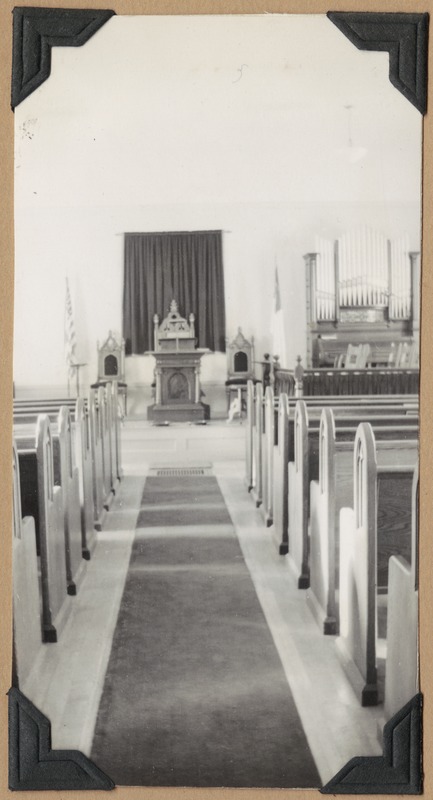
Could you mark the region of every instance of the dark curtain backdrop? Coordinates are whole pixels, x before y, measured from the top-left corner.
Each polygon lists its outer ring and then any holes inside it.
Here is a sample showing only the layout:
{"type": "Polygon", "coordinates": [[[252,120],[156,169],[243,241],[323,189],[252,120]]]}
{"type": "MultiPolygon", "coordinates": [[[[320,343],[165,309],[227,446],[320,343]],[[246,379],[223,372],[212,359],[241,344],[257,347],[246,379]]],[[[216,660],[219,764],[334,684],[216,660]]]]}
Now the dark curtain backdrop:
{"type": "Polygon", "coordinates": [[[161,233],[125,233],[124,293],[123,298],[123,334],[126,345],[126,354],[141,354],[154,348],[154,330],[153,317],[156,312],[161,320],[167,315],[171,299],[177,300],[181,315],[187,318],[192,311],[195,316],[195,331],[198,347],[207,347],[215,351],[225,351],[225,303],[222,255],[222,231],[201,231],[195,232],[161,233]]]}

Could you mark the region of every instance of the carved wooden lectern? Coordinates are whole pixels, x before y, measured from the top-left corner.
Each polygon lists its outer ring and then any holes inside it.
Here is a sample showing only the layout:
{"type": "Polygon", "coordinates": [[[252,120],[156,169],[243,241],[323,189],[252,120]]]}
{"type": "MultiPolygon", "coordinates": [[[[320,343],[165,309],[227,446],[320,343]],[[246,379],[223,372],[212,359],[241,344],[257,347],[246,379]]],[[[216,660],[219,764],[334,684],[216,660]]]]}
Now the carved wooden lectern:
{"type": "Polygon", "coordinates": [[[188,321],[180,316],[176,300],[172,300],[168,314],[160,325],[158,314],[154,315],[154,350],[147,353],[154,356],[156,361],[155,374],[155,403],[148,407],[148,418],[157,422],[174,421],[200,421],[205,419],[206,409],[200,400],[201,395],[200,376],[200,362],[203,355],[211,351],[206,348],[195,348],[194,314],[190,314],[188,321]]]}

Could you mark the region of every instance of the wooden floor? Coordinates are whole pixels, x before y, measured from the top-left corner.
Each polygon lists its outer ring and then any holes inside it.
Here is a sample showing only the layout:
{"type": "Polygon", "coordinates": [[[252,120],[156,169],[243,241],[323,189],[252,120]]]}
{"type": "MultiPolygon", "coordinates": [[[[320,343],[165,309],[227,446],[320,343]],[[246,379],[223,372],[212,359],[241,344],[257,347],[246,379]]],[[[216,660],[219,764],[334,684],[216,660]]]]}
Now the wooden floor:
{"type": "Polygon", "coordinates": [[[53,749],[72,748],[89,755],[103,682],[127,570],[138,510],[145,478],[152,464],[212,464],[238,535],[242,550],[277,649],[323,783],[327,782],[351,757],[381,754],[377,733],[382,708],[362,708],[345,678],[334,651],[334,638],[321,635],[306,604],[306,590],[299,591],[284,558],[278,555],[270,534],[245,488],[243,459],[245,427],[238,421],[229,426],[220,421],[206,426],[173,425],[168,428],[155,428],[144,422],[125,421],[122,432],[122,459],[125,476],[98,540],[98,544],[78,596],[71,599],[72,612],[59,645],[43,645],[31,677],[22,690],[51,721],[53,749]]]}

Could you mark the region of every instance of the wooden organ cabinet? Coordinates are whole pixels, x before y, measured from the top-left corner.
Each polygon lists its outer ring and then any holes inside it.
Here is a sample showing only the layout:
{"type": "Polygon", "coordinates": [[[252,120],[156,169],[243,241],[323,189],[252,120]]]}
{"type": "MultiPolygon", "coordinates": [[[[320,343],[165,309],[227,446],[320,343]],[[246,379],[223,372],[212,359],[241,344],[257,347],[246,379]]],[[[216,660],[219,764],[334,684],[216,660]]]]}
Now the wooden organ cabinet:
{"type": "Polygon", "coordinates": [[[392,366],[393,354],[403,342],[411,343],[413,353],[419,349],[419,253],[410,251],[408,236],[391,241],[381,234],[367,229],[343,234],[336,242],[317,237],[315,252],[305,254],[307,290],[307,367],[329,367],[338,366],[349,345],[370,344],[369,366],[392,366]]]}

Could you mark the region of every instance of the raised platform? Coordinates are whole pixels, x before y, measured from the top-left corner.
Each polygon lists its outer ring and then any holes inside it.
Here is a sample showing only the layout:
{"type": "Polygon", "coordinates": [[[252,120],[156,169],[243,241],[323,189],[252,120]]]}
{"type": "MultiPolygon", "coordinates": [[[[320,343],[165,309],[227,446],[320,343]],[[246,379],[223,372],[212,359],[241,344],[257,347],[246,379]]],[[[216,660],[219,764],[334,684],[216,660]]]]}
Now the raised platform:
{"type": "Polygon", "coordinates": [[[218,461],[242,461],[245,453],[245,427],[237,419],[231,424],[221,421],[209,422],[205,424],[190,422],[176,422],[165,425],[129,419],[124,424],[122,431],[122,451],[128,452],[130,457],[130,467],[136,475],[139,469],[143,475],[144,466],[166,464],[175,465],[200,464],[218,461]]]}

